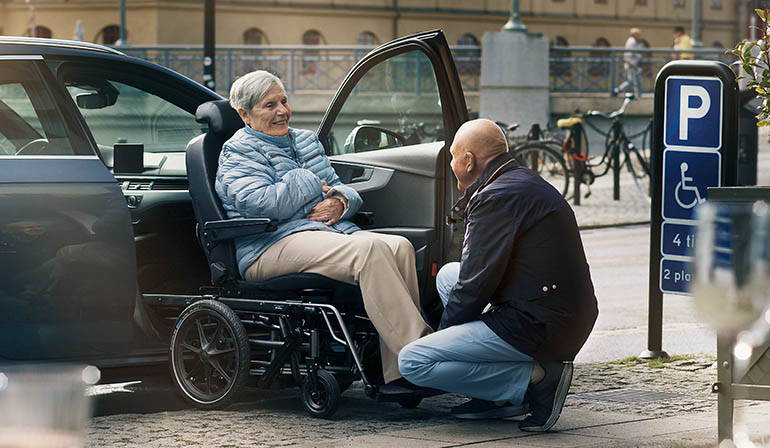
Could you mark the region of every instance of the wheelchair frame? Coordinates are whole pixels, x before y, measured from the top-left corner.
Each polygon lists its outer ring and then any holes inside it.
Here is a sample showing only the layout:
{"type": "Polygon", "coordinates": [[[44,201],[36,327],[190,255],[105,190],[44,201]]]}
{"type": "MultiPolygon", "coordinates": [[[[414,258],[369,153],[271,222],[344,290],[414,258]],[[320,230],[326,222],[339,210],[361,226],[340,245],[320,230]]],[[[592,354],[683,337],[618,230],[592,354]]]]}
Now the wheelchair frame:
{"type": "Polygon", "coordinates": [[[242,294],[233,297],[226,288],[206,287],[206,295],[180,295],[160,294],[144,296],[145,303],[175,323],[170,345],[169,363],[173,381],[185,400],[201,409],[220,409],[230,404],[252,376],[258,376],[256,387],[270,389],[276,380],[288,377],[300,389],[304,408],[313,417],[330,418],[338,407],[341,394],[354,380],[362,380],[366,397],[379,401],[396,402],[407,408],[415,408],[426,395],[426,391],[405,389],[381,390],[379,364],[378,337],[368,318],[356,315],[354,308],[359,305],[351,302],[341,304],[341,309],[329,303],[318,303],[332,295],[332,291],[321,289],[307,289],[296,292],[269,291],[263,294],[271,299],[244,298],[242,294]]]}

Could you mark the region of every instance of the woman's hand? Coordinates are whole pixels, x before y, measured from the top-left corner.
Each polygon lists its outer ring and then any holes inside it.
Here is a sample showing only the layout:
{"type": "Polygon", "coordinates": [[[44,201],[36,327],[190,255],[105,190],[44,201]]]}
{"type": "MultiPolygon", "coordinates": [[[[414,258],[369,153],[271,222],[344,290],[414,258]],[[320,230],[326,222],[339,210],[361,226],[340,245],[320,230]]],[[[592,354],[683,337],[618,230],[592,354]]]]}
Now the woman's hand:
{"type": "MultiPolygon", "coordinates": [[[[325,225],[330,226],[340,220],[344,210],[344,206],[341,200],[337,198],[327,198],[314,206],[310,213],[307,216],[307,220],[324,222],[325,225]]],[[[325,185],[324,183],[324,188],[330,188],[325,185]]]]}

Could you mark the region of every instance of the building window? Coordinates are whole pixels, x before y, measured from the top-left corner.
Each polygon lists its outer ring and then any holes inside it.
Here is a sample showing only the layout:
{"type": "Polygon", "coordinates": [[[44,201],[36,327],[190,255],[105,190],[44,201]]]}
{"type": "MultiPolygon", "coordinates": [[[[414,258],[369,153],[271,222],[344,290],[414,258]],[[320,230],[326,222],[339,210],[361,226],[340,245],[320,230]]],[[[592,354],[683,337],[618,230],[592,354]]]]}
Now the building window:
{"type": "Polygon", "coordinates": [[[686,6],[685,1],[686,0],[673,0],[673,6],[676,8],[683,8],[686,6]]]}
{"type": "Polygon", "coordinates": [[[594,0],[594,3],[597,4],[607,4],[607,0],[594,0]]]}
{"type": "Polygon", "coordinates": [[[35,26],[33,30],[27,30],[26,35],[29,37],[48,38],[52,38],[52,31],[48,28],[44,26],[35,26]]]}
{"type": "Polygon", "coordinates": [[[647,6],[648,3],[647,0],[635,0],[635,6],[647,6]]]}
{"type": "MultiPolygon", "coordinates": [[[[606,76],[609,72],[609,67],[611,54],[609,51],[599,50],[592,50],[589,54],[589,61],[588,72],[590,76],[597,77],[606,76]]],[[[599,48],[606,48],[611,47],[609,40],[604,37],[598,37],[592,46],[599,48]]]]}
{"type": "MultiPolygon", "coordinates": [[[[111,45],[115,44],[118,40],[120,36],[120,27],[117,25],[108,25],[101,30],[97,35],[95,41],[103,44],[104,45],[111,45]]],[[[126,34],[126,40],[127,38],[127,32],[126,34]]]]}
{"type": "Polygon", "coordinates": [[[710,3],[711,9],[720,10],[722,9],[722,1],[720,0],[711,0],[710,3]]]}
{"type": "MultiPolygon", "coordinates": [[[[318,50],[308,49],[303,52],[302,59],[302,72],[309,75],[317,72],[320,55],[318,50]]],[[[319,31],[315,30],[309,30],[303,33],[302,40],[303,45],[307,45],[316,46],[321,44],[325,44],[325,40],[319,31]]]]}
{"type": "Polygon", "coordinates": [[[481,57],[478,39],[471,33],[464,33],[457,41],[457,46],[476,47],[475,49],[459,49],[453,52],[454,59],[455,59],[458,71],[461,76],[465,75],[472,76],[478,75],[480,71],[480,61],[481,57]]]}
{"type": "MultiPolygon", "coordinates": [[[[571,72],[571,51],[563,49],[556,49],[550,48],[550,57],[552,62],[549,65],[549,69],[552,76],[570,76],[571,72]]],[[[570,45],[567,39],[562,36],[556,36],[550,43],[550,47],[566,47],[570,45]]]]}
{"type": "Polygon", "coordinates": [[[263,31],[258,28],[250,28],[243,32],[243,43],[247,45],[269,45],[269,41],[263,31]]]}
{"type": "Polygon", "coordinates": [[[378,45],[379,41],[373,32],[365,31],[359,34],[357,40],[357,44],[363,46],[371,46],[378,45]]]}

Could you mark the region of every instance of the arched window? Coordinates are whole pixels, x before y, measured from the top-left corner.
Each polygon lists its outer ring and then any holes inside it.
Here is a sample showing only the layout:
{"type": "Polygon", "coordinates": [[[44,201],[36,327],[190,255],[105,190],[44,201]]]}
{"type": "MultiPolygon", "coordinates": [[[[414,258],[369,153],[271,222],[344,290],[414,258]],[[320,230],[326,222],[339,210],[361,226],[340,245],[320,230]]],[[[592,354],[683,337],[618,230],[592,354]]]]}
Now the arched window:
{"type": "Polygon", "coordinates": [[[253,27],[248,29],[243,32],[243,43],[246,45],[269,45],[269,41],[266,36],[262,30],[258,28],[253,27]]]}
{"type": "MultiPolygon", "coordinates": [[[[303,74],[310,75],[316,73],[318,69],[319,54],[318,50],[304,50],[302,57],[302,68],[303,74]]],[[[303,45],[312,45],[316,46],[322,44],[326,44],[325,40],[319,31],[315,30],[309,30],[302,34],[302,41],[303,45]]]]}
{"type": "Polygon", "coordinates": [[[52,38],[52,31],[48,28],[44,26],[35,26],[32,32],[28,29],[26,33],[27,37],[52,38]]]}
{"type": "MultiPolygon", "coordinates": [[[[571,57],[571,53],[569,50],[557,49],[550,49],[550,73],[554,76],[570,76],[571,57]]],[[[567,39],[562,36],[556,36],[550,43],[550,47],[566,47],[570,45],[567,39]]]]}
{"type": "Polygon", "coordinates": [[[714,41],[711,45],[711,47],[716,48],[724,48],[724,46],[721,42],[717,41],[714,41]]]}
{"type": "Polygon", "coordinates": [[[458,71],[461,76],[466,75],[476,76],[480,71],[480,57],[481,57],[478,40],[472,33],[464,33],[457,41],[457,46],[463,46],[478,47],[475,49],[459,49],[454,52],[454,55],[458,71]]]}
{"type": "MultiPolygon", "coordinates": [[[[609,51],[596,50],[589,52],[589,61],[588,73],[590,76],[599,77],[609,74],[610,55],[609,51]]],[[[598,37],[592,46],[599,48],[604,48],[611,47],[609,40],[604,37],[598,37]]]]}
{"type": "Polygon", "coordinates": [[[326,44],[325,40],[319,31],[315,30],[309,30],[303,33],[302,40],[303,45],[317,45],[326,44]]]}
{"type": "MultiPolygon", "coordinates": [[[[120,36],[120,25],[108,25],[101,29],[97,35],[95,41],[104,45],[111,45],[115,44],[118,40],[120,36]]],[[[126,40],[128,37],[127,32],[126,34],[126,40]]]]}
{"type": "Polygon", "coordinates": [[[369,31],[364,31],[359,34],[357,40],[357,45],[368,46],[373,46],[379,44],[379,40],[377,38],[375,34],[369,31]]]}

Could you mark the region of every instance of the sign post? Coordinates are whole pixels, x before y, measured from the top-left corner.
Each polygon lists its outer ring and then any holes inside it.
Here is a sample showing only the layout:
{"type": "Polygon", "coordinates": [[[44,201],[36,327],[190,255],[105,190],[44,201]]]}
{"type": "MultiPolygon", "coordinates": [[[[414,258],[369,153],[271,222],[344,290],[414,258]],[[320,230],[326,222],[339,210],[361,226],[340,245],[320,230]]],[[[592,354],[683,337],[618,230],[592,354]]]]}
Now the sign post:
{"type": "Polygon", "coordinates": [[[658,74],[655,87],[653,140],[651,149],[652,193],[649,284],[648,337],[647,349],[639,355],[646,359],[669,356],[662,348],[662,315],[663,293],[689,295],[693,270],[696,222],[695,209],[706,200],[708,187],[732,186],[737,184],[738,111],[738,88],[734,74],[726,64],[713,61],[675,61],[665,65],[658,74]]]}

